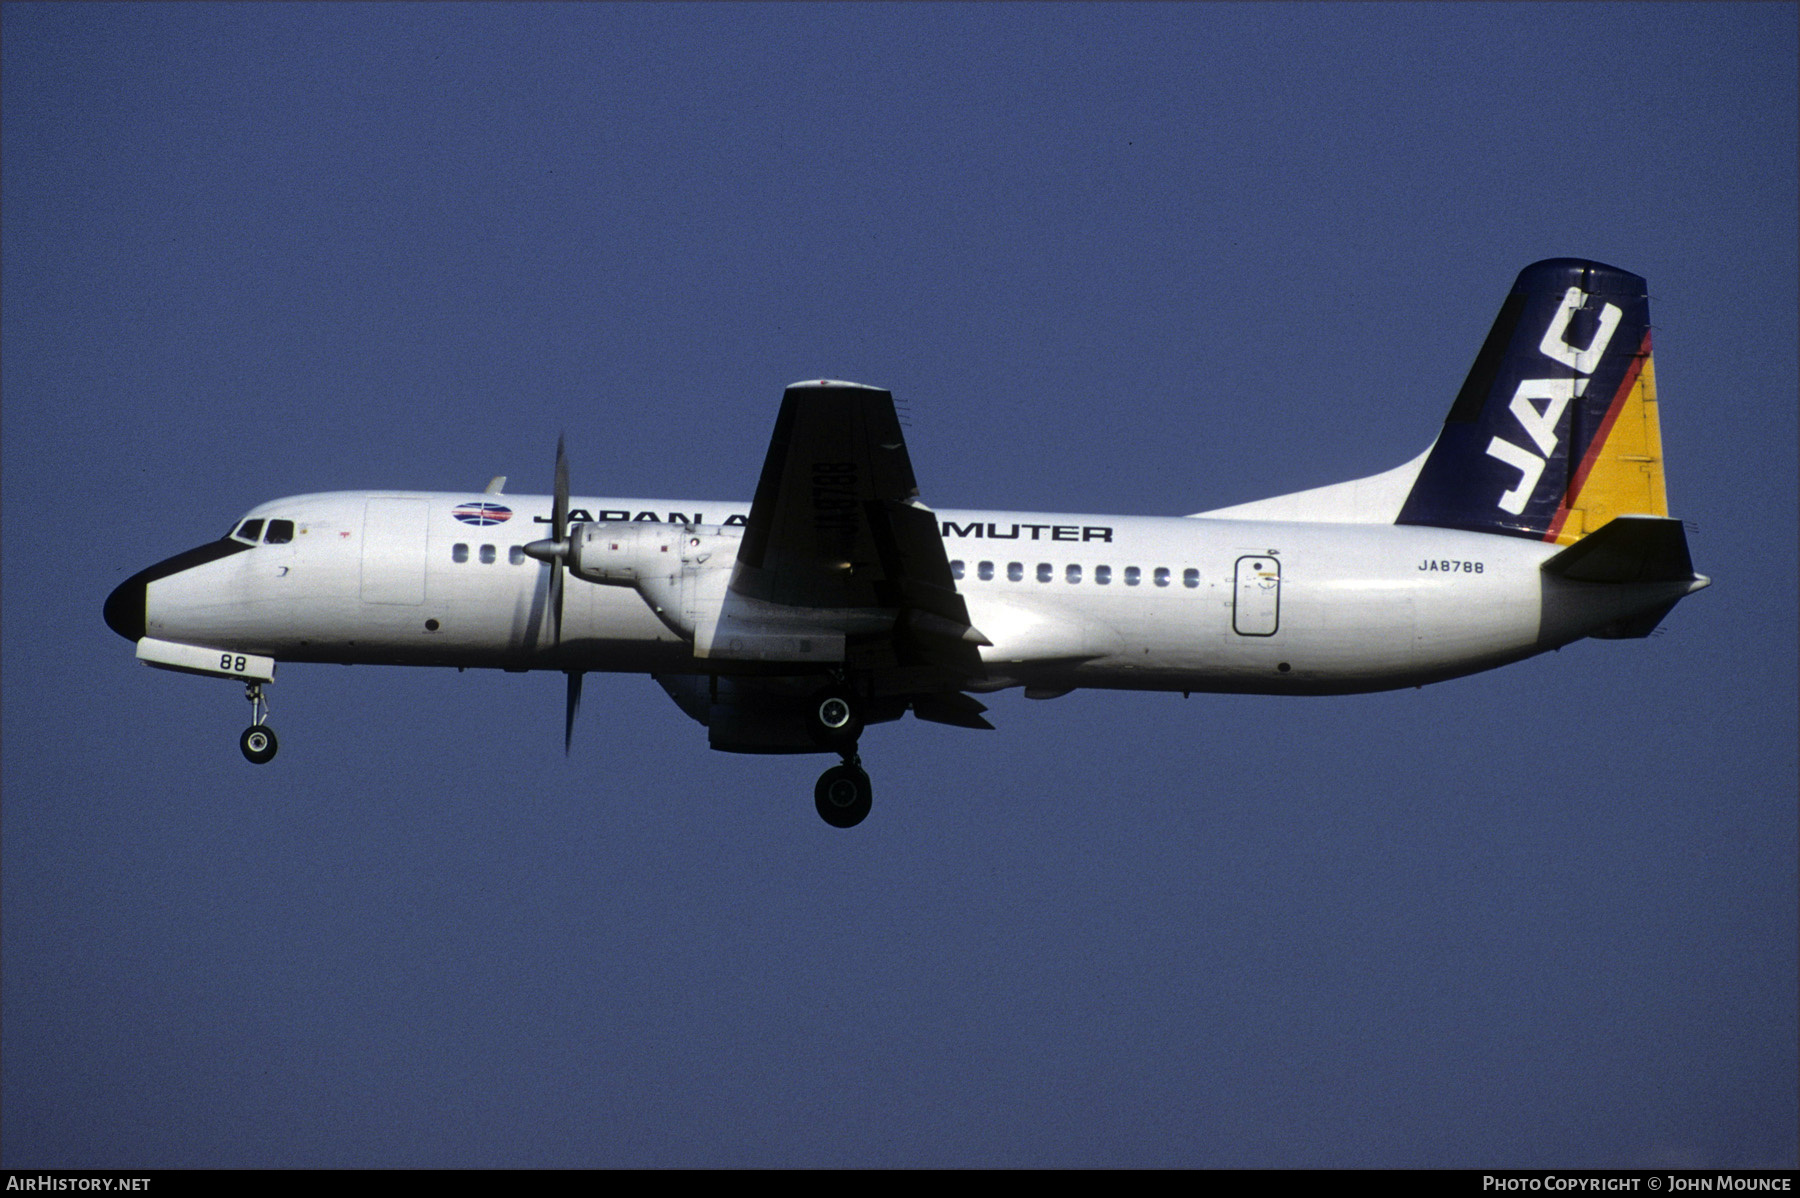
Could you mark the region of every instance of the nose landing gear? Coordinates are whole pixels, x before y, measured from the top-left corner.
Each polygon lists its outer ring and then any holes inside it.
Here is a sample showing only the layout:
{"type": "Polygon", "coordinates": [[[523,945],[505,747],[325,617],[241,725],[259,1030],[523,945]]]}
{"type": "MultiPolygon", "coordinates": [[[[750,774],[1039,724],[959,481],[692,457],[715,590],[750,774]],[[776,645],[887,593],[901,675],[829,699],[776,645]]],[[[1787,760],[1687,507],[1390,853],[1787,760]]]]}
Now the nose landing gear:
{"type": "Polygon", "coordinates": [[[246,698],[252,705],[252,724],[240,736],[240,749],[247,760],[254,764],[266,764],[274,758],[278,750],[277,735],[264,723],[270,709],[259,682],[248,682],[246,686],[246,698]]]}

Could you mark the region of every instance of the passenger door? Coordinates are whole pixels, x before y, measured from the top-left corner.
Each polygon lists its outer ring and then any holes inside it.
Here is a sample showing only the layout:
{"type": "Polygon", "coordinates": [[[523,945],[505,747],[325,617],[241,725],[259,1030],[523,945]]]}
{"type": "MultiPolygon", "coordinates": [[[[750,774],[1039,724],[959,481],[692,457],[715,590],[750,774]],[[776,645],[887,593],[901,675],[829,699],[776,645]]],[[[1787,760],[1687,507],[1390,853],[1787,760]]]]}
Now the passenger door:
{"type": "Polygon", "coordinates": [[[1280,561],[1272,555],[1245,555],[1236,561],[1233,619],[1234,632],[1246,636],[1272,636],[1278,631],[1280,594],[1280,561]]]}

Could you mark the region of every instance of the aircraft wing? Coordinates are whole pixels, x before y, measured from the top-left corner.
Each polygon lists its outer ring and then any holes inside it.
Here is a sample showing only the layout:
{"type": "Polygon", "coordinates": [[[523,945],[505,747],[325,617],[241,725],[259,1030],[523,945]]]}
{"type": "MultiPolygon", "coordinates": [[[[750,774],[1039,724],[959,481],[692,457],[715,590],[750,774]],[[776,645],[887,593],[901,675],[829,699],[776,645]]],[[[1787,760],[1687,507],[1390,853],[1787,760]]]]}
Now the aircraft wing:
{"type": "Polygon", "coordinates": [[[879,690],[892,694],[955,689],[983,672],[977,646],[988,642],[971,627],[965,602],[955,589],[936,516],[918,500],[918,489],[890,392],[854,384],[823,381],[794,384],[784,395],[720,619],[696,638],[697,656],[775,662],[833,664],[877,671],[879,690]]]}

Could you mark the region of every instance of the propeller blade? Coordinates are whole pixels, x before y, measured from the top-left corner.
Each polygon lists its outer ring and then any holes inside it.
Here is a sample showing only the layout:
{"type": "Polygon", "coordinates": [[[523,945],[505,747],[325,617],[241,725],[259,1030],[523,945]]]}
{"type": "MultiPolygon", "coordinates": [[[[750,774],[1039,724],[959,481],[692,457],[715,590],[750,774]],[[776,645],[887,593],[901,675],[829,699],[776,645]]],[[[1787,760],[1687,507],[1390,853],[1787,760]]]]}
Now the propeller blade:
{"type": "Polygon", "coordinates": [[[567,526],[569,507],[568,465],[563,436],[559,436],[555,467],[555,485],[549,538],[527,543],[523,548],[525,555],[550,565],[549,598],[553,647],[560,646],[563,614],[564,573],[571,548],[567,526]]]}
{"type": "MultiPolygon", "coordinates": [[[[567,522],[569,506],[569,474],[563,434],[559,434],[555,464],[552,521],[552,538],[563,549],[552,566],[551,593],[553,644],[560,646],[563,611],[564,579],[568,540],[567,522]]],[[[578,697],[578,683],[574,683],[576,689],[570,693],[578,697]]],[[[570,718],[572,725],[573,713],[571,709],[570,718]]]]}
{"type": "MultiPolygon", "coordinates": [[[[549,566],[548,593],[553,647],[560,647],[563,621],[565,574],[572,546],[568,534],[569,496],[568,465],[563,436],[558,437],[550,537],[528,543],[523,548],[526,555],[549,566]]],[[[570,752],[574,722],[579,708],[583,671],[565,670],[567,681],[565,718],[565,756],[570,752]]]]}
{"type": "Polygon", "coordinates": [[[567,681],[565,723],[565,755],[568,755],[572,741],[572,731],[576,715],[579,710],[583,673],[576,671],[570,671],[566,673],[567,681]]]}
{"type": "Polygon", "coordinates": [[[569,496],[568,466],[563,436],[559,435],[556,457],[553,502],[553,538],[559,540],[565,538],[569,496]]]}
{"type": "Polygon", "coordinates": [[[562,559],[558,558],[550,561],[551,571],[549,582],[551,615],[552,641],[553,646],[560,646],[563,612],[564,582],[564,571],[562,559]]]}

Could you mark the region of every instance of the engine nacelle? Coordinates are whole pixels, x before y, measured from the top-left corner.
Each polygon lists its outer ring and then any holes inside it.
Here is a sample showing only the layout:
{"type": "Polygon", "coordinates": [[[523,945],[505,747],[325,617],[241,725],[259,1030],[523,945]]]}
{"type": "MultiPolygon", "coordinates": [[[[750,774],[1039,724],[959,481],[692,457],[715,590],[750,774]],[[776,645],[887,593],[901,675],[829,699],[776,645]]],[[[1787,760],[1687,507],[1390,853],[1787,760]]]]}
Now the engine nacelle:
{"type": "Polygon", "coordinates": [[[600,522],[578,524],[572,531],[568,567],[574,574],[590,582],[620,585],[634,585],[641,579],[676,573],[681,569],[680,546],[685,527],[658,523],[600,522]]]}
{"type": "Polygon", "coordinates": [[[573,575],[592,583],[633,587],[664,623],[684,638],[692,640],[701,621],[716,621],[742,537],[743,527],[641,522],[593,522],[572,527],[567,565],[573,575]]]}

